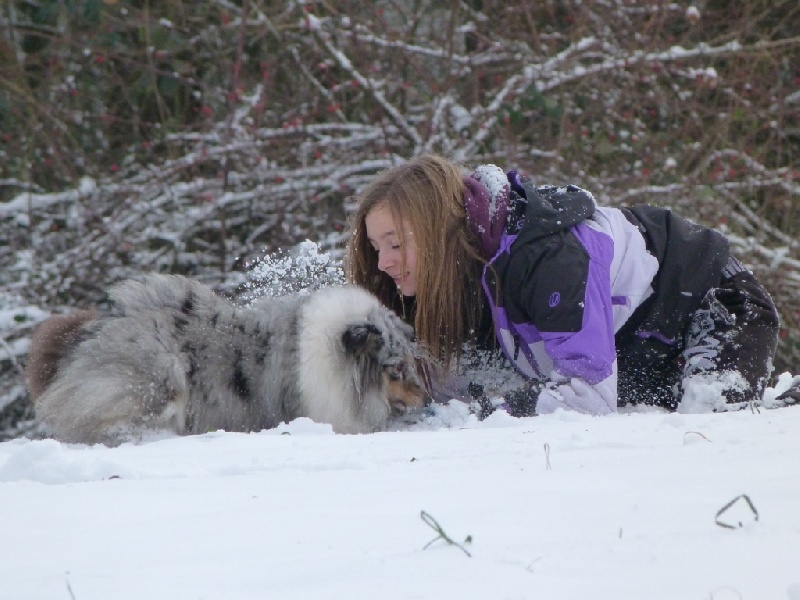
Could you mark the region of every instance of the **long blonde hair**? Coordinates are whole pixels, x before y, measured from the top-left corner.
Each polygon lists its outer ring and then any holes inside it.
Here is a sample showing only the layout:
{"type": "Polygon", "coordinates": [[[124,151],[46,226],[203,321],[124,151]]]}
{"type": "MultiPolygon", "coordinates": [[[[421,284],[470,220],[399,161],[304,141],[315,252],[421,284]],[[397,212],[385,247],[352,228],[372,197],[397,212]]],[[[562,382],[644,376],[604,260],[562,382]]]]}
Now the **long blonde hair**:
{"type": "MultiPolygon", "coordinates": [[[[483,305],[481,278],[484,261],[481,256],[479,243],[467,225],[463,194],[465,187],[461,167],[437,155],[421,155],[403,164],[380,173],[359,196],[357,208],[351,219],[351,236],[347,248],[346,275],[348,280],[371,291],[388,307],[407,320],[412,318],[417,338],[446,367],[459,358],[464,344],[472,340],[479,324],[483,305]],[[416,275],[417,288],[414,315],[407,314],[401,295],[393,279],[378,269],[378,256],[367,238],[365,220],[368,213],[378,206],[388,206],[396,224],[408,223],[416,245],[416,275]]],[[[401,245],[407,242],[405,228],[397,226],[401,245]]]]}

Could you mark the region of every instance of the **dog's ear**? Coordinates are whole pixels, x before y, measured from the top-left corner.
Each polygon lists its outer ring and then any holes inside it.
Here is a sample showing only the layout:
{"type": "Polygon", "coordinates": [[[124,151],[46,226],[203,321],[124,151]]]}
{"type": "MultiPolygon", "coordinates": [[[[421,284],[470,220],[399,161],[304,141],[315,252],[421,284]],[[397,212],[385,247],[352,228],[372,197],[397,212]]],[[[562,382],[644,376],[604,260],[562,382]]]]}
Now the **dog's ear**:
{"type": "Polygon", "coordinates": [[[347,328],[346,328],[341,337],[345,352],[349,355],[357,357],[368,355],[376,355],[382,348],[384,344],[384,339],[380,330],[374,325],[370,323],[350,324],[347,328]]]}

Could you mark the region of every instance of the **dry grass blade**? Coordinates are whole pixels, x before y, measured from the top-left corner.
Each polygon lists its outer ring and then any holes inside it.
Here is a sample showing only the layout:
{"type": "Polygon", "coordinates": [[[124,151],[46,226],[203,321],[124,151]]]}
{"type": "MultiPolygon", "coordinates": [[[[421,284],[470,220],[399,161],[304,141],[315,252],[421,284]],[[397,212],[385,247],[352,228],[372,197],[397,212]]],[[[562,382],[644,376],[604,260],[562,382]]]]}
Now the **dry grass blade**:
{"type": "MultiPolygon", "coordinates": [[[[429,526],[437,532],[438,536],[426,544],[423,548],[424,551],[435,542],[440,539],[451,545],[458,547],[461,550],[469,557],[472,555],[462,545],[455,541],[447,535],[437,521],[428,513],[423,510],[420,514],[421,519],[429,526]]],[[[468,536],[466,541],[471,541],[471,536],[468,536]]]]}
{"type": "MultiPolygon", "coordinates": [[[[759,514],[748,495],[742,494],[735,497],[718,511],[715,518],[715,523],[721,527],[731,529],[735,529],[738,527],[720,520],[720,517],[742,498],[745,501],[752,512],[754,517],[754,521],[759,521],[759,514]]],[[[740,521],[738,525],[739,528],[743,526],[740,521]]]]}

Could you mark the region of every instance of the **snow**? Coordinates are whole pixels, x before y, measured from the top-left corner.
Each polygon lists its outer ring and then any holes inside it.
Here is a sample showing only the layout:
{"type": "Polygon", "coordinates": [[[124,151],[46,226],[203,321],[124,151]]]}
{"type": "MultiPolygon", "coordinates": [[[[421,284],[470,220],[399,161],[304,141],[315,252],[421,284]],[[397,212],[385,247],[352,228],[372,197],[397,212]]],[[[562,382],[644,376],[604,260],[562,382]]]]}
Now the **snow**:
{"type": "MultiPolygon", "coordinates": [[[[70,597],[81,600],[256,598],[428,598],[667,599],[684,598],[800,600],[800,523],[797,458],[800,453],[800,408],[708,414],[670,414],[647,408],[599,418],[564,412],[519,420],[497,412],[481,423],[458,402],[438,407],[422,422],[368,435],[334,435],[329,426],[301,419],[275,429],[251,434],[215,432],[191,437],[160,436],[115,448],[21,439],[0,443],[0,507],[4,518],[0,597],[17,600],[70,597]],[[455,545],[439,538],[434,521],[455,545]]],[[[781,389],[793,379],[788,374],[779,380],[781,389]]]]}
{"type": "MultiPolygon", "coordinates": [[[[800,407],[709,413],[720,406],[716,383],[699,381],[677,414],[640,406],[600,418],[562,411],[518,420],[499,410],[481,422],[460,401],[436,406],[422,419],[369,435],[334,435],[330,426],[301,418],[272,430],[249,434],[222,432],[183,437],[161,432],[115,448],[61,443],[51,439],[17,439],[0,443],[0,514],[5,515],[0,566],[0,600],[62,598],[82,600],[257,598],[510,599],[763,599],[800,600],[800,522],[797,457],[800,453],[800,407]]],[[[250,293],[336,278],[335,260],[308,241],[289,253],[253,264],[246,284],[250,293]]],[[[786,372],[765,393],[764,406],[778,406],[777,396],[800,380],[786,372]]],[[[11,325],[21,310],[0,310],[0,324],[11,325]]],[[[28,306],[24,318],[38,321],[47,314],[28,306]]],[[[9,348],[19,356],[26,348],[9,348]]]]}
{"type": "Polygon", "coordinates": [[[465,131],[472,125],[473,121],[472,114],[464,107],[459,104],[452,102],[449,106],[449,110],[452,121],[452,126],[455,131],[465,131]]]}
{"type": "Polygon", "coordinates": [[[281,251],[260,258],[251,264],[246,265],[244,286],[245,291],[240,294],[239,300],[248,304],[263,296],[284,296],[292,293],[305,294],[324,286],[345,283],[344,273],[340,264],[330,253],[321,251],[318,244],[308,239],[285,252],[281,251]]]}
{"type": "Polygon", "coordinates": [[[726,402],[723,394],[725,390],[738,391],[746,391],[748,384],[742,375],[735,371],[730,372],[710,374],[704,373],[685,378],[683,382],[684,390],[680,402],[677,407],[677,412],[688,414],[695,413],[707,413],[725,410],[726,402]]]}
{"type": "Polygon", "coordinates": [[[503,170],[499,167],[493,164],[485,164],[477,167],[473,173],[472,176],[483,184],[486,188],[490,196],[489,211],[489,219],[494,218],[498,208],[498,200],[507,197],[509,185],[508,178],[503,170]]]}

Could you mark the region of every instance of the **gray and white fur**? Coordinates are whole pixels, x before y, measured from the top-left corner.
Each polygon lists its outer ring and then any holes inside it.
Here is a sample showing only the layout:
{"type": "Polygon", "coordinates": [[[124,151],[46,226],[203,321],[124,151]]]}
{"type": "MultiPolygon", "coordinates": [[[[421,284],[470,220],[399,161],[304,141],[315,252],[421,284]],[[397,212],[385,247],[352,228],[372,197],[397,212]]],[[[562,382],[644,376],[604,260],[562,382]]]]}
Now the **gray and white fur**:
{"type": "MultiPolygon", "coordinates": [[[[204,433],[212,430],[259,431],[302,416],[331,425],[337,433],[367,433],[385,428],[391,416],[426,404],[426,397],[415,371],[410,327],[365,290],[352,286],[326,288],[304,295],[262,299],[250,306],[239,306],[215,294],[211,288],[184,276],[151,274],[140,280],[123,281],[109,291],[115,307],[109,316],[86,317],[59,353],[57,365],[34,401],[36,415],[53,437],[70,442],[114,444],[149,430],[167,430],[180,434],[204,433]]],[[[41,365],[47,339],[32,340],[30,364],[41,365]]]]}

